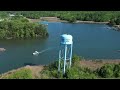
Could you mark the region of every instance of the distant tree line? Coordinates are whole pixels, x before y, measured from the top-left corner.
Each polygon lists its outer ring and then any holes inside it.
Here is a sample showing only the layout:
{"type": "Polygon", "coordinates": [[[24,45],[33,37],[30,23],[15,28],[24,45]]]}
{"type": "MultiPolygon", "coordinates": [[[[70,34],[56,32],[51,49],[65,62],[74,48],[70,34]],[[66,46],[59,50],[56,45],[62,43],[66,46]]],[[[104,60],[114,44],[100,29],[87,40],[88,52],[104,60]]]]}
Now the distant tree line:
{"type": "Polygon", "coordinates": [[[116,25],[120,23],[120,11],[7,11],[7,13],[13,13],[18,15],[22,15],[28,18],[35,19],[39,19],[41,17],[49,17],[54,16],[60,18],[62,20],[66,20],[70,22],[75,22],[76,20],[87,21],[103,22],[110,22],[111,25],[116,25]]]}
{"type": "Polygon", "coordinates": [[[48,36],[48,32],[46,30],[45,26],[44,26],[40,24],[35,23],[31,23],[25,18],[35,19],[39,19],[41,17],[57,17],[61,19],[62,20],[66,20],[72,23],[78,20],[83,21],[87,21],[104,22],[109,22],[109,25],[120,25],[120,11],[1,11],[0,14],[0,38],[26,38],[41,37],[48,36]],[[16,16],[12,17],[8,16],[11,14],[13,14],[16,16]],[[4,19],[4,21],[1,20],[4,19]]]}

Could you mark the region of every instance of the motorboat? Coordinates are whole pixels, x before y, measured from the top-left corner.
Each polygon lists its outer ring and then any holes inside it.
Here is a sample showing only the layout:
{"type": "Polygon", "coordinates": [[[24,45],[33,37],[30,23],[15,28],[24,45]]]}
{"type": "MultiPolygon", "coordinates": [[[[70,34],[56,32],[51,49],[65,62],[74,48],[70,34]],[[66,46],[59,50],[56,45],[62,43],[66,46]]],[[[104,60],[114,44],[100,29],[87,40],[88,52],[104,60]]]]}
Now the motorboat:
{"type": "Polygon", "coordinates": [[[36,51],[32,54],[34,55],[38,55],[39,53],[40,52],[36,51]]]}

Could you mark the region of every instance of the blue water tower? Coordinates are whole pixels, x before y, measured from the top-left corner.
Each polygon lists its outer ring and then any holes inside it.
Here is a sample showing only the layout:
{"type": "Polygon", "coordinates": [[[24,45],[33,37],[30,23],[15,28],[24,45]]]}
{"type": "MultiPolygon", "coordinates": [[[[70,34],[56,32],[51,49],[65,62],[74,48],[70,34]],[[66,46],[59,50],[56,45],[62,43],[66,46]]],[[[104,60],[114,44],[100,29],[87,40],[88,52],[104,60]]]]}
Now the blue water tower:
{"type": "Polygon", "coordinates": [[[63,71],[63,74],[65,74],[65,70],[66,68],[70,68],[71,67],[72,53],[73,41],[73,37],[71,35],[67,34],[64,34],[60,36],[60,44],[59,57],[59,61],[58,70],[59,72],[62,67],[63,71]],[[63,61],[63,65],[62,63],[63,61]]]}

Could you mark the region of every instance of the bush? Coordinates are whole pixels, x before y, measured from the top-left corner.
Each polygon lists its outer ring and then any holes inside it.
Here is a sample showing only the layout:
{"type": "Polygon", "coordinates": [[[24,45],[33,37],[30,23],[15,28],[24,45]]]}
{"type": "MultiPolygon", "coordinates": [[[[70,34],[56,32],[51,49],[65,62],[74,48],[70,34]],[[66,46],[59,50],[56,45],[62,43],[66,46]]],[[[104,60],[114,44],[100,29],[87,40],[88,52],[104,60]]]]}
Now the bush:
{"type": "Polygon", "coordinates": [[[116,25],[115,19],[111,19],[109,23],[107,24],[110,25],[113,26],[111,25],[116,25]]]}
{"type": "MultiPolygon", "coordinates": [[[[64,79],[62,78],[67,79],[91,79],[96,78],[98,77],[94,75],[96,74],[88,68],[84,68],[79,66],[79,61],[81,60],[79,56],[75,55],[74,55],[72,59],[74,59],[72,61],[73,63],[71,64],[73,64],[71,68],[66,68],[66,72],[63,76],[63,67],[61,67],[61,71],[59,73],[58,70],[58,61],[56,61],[52,63],[43,70],[40,74],[41,74],[41,78],[47,79],[50,78],[48,79],[52,78],[50,79],[55,78],[64,79]]],[[[63,60],[62,63],[63,65],[63,60]]]]}
{"type": "Polygon", "coordinates": [[[73,67],[69,69],[66,71],[66,77],[69,79],[79,79],[79,69],[75,67],[73,67]]]}
{"type": "Polygon", "coordinates": [[[120,77],[120,64],[116,64],[114,67],[114,75],[116,78],[120,77]]]}
{"type": "Polygon", "coordinates": [[[40,71],[40,77],[43,79],[49,79],[58,78],[62,78],[62,73],[60,73],[62,72],[58,73],[58,69],[51,69],[53,70],[48,69],[44,69],[41,73],[40,71]]]}
{"type": "Polygon", "coordinates": [[[95,74],[91,71],[89,70],[91,69],[85,68],[77,67],[73,67],[68,70],[67,71],[66,75],[68,79],[90,79],[97,78],[95,74]]]}
{"type": "Polygon", "coordinates": [[[54,63],[49,64],[48,69],[49,67],[49,71],[50,70],[58,69],[58,66],[59,62],[57,61],[52,62],[54,63]]]}
{"type": "Polygon", "coordinates": [[[67,80],[68,79],[79,79],[79,75],[76,68],[76,72],[75,70],[74,72],[75,69],[69,69],[66,73],[67,80]]]}
{"type": "Polygon", "coordinates": [[[79,56],[75,55],[73,55],[72,62],[72,66],[78,66],[80,62],[81,58],[79,56]]]}
{"type": "Polygon", "coordinates": [[[9,79],[32,79],[32,71],[29,69],[27,69],[23,68],[19,70],[11,73],[12,74],[9,74],[6,76],[2,78],[9,79]]]}
{"type": "Polygon", "coordinates": [[[59,71],[61,72],[58,72],[58,78],[60,79],[64,79],[63,75],[63,71],[59,71]]]}
{"type": "Polygon", "coordinates": [[[107,64],[103,66],[99,69],[97,69],[97,71],[98,75],[104,78],[109,78],[114,77],[114,71],[113,73],[114,68],[114,64],[107,64]]]}
{"type": "Polygon", "coordinates": [[[43,79],[49,79],[50,77],[50,71],[45,69],[45,71],[44,69],[41,73],[40,71],[40,78],[43,79]]]}
{"type": "Polygon", "coordinates": [[[74,55],[73,55],[72,59],[73,63],[77,61],[80,61],[80,56],[74,55]]]}

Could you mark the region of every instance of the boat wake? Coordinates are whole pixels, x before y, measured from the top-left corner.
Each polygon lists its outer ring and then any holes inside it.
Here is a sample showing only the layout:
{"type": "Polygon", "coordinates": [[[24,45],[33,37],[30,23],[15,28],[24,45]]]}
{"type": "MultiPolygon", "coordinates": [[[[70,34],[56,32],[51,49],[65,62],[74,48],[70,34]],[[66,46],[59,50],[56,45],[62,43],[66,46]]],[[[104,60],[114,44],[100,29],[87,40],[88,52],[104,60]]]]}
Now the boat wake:
{"type": "Polygon", "coordinates": [[[37,51],[36,51],[32,54],[36,56],[39,55],[41,53],[45,52],[52,49],[56,48],[58,47],[53,47],[51,48],[45,49],[39,52],[37,51]]]}

